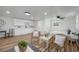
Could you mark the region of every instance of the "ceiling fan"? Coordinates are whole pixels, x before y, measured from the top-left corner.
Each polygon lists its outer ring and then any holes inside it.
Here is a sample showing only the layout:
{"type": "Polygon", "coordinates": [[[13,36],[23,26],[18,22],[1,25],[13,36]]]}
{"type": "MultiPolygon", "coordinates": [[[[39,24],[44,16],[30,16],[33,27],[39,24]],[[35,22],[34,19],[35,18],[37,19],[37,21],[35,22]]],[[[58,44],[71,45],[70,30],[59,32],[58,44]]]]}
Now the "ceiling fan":
{"type": "Polygon", "coordinates": [[[72,12],[72,13],[65,14],[64,16],[56,16],[56,18],[60,19],[64,19],[69,17],[77,15],[74,13],[76,12],[72,12]]]}
{"type": "Polygon", "coordinates": [[[64,17],[60,16],[55,16],[59,19],[64,19],[64,17]]]}

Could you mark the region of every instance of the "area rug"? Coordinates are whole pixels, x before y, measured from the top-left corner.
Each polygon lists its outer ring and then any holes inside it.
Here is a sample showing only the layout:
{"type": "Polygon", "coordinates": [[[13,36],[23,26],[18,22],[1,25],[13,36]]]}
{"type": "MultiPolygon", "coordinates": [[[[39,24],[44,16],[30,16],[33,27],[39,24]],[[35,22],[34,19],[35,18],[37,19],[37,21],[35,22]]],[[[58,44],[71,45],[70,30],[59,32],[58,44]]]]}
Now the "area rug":
{"type": "MultiPolygon", "coordinates": [[[[40,50],[31,44],[29,44],[29,47],[35,52],[42,52],[40,50]]],[[[13,48],[7,50],[4,52],[15,52],[14,46],[13,48]]]]}

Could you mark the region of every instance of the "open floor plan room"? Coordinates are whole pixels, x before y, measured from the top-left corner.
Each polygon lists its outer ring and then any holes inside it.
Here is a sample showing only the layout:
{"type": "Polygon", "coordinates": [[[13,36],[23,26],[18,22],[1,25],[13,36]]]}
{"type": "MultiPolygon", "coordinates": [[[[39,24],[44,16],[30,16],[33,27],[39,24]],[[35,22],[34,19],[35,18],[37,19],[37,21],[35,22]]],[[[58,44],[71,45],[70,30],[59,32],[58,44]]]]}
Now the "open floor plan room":
{"type": "Polygon", "coordinates": [[[0,52],[78,52],[79,50],[79,7],[77,6],[0,6],[0,52]]]}

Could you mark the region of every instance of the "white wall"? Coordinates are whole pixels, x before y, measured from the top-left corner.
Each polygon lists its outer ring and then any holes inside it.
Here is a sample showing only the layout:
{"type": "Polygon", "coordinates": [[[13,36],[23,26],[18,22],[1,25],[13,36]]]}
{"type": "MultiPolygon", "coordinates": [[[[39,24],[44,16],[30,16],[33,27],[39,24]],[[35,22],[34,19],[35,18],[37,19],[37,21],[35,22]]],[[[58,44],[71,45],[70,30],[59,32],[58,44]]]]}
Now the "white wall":
{"type": "Polygon", "coordinates": [[[46,31],[46,32],[50,31],[50,19],[44,19],[46,20],[42,20],[38,21],[37,28],[39,31],[46,31]]]}
{"type": "Polygon", "coordinates": [[[52,32],[56,31],[65,32],[66,34],[67,30],[67,29],[71,29],[74,33],[76,30],[76,18],[74,17],[70,17],[66,18],[62,20],[59,21],[59,26],[53,26],[53,23],[57,20],[53,18],[47,18],[43,20],[39,21],[38,20],[38,25],[37,26],[38,30],[43,31],[52,32]]]}
{"type": "MultiPolygon", "coordinates": [[[[2,17],[1,15],[0,19],[1,19],[5,21],[5,25],[0,28],[0,30],[6,30],[8,33],[8,31],[10,28],[14,28],[14,24],[13,26],[14,22],[13,18],[7,17],[2,17]]],[[[0,33],[0,37],[3,37],[4,35],[4,33],[0,33]]]]}
{"type": "Polygon", "coordinates": [[[2,18],[5,22],[5,25],[0,28],[0,30],[7,30],[7,32],[9,28],[14,28],[14,22],[13,18],[7,17],[0,17],[1,20],[2,18]]]}
{"type": "MultiPolygon", "coordinates": [[[[30,33],[34,30],[36,29],[40,31],[44,31],[42,32],[46,31],[44,32],[50,32],[59,31],[66,32],[68,28],[72,30],[73,32],[77,31],[76,26],[76,18],[74,17],[70,17],[63,20],[59,21],[60,23],[58,27],[54,27],[53,25],[53,21],[54,23],[56,19],[50,18],[46,18],[37,22],[38,21],[32,21],[26,20],[18,19],[7,17],[0,17],[2,19],[6,21],[6,25],[1,28],[0,29],[1,30],[7,30],[7,33],[9,28],[14,28],[15,30],[15,35],[21,35],[25,34],[30,33]],[[35,26],[35,28],[25,28],[24,26],[24,22],[29,22],[30,24],[35,26]],[[14,27],[17,25],[21,25],[22,27],[23,28],[18,28],[14,27]]],[[[0,37],[2,35],[1,33],[0,37]]]]}
{"type": "Polygon", "coordinates": [[[33,25],[33,22],[32,21],[28,21],[20,19],[15,19],[14,23],[15,29],[15,35],[22,35],[30,33],[33,31],[33,28],[27,27],[29,28],[25,28],[25,24],[23,23],[31,23],[29,24],[33,25]],[[21,28],[17,28],[16,26],[21,26],[21,28]]]}
{"type": "MultiPolygon", "coordinates": [[[[14,29],[14,33],[15,37],[17,35],[22,35],[30,33],[34,30],[34,28],[30,28],[29,26],[29,28],[25,28],[25,27],[24,23],[27,22],[31,24],[29,25],[33,25],[36,26],[36,22],[35,21],[31,21],[22,19],[18,19],[9,17],[6,17],[0,16],[0,19],[2,19],[7,23],[5,25],[0,28],[0,30],[6,30],[8,33],[9,29],[13,28],[14,29]],[[19,25],[23,27],[19,28],[17,28],[16,25],[18,25],[19,27],[19,25]]],[[[0,33],[0,37],[3,37],[4,35],[4,33],[0,33]]]]}
{"type": "Polygon", "coordinates": [[[78,31],[79,29],[79,16],[76,16],[76,27],[78,31]]]}

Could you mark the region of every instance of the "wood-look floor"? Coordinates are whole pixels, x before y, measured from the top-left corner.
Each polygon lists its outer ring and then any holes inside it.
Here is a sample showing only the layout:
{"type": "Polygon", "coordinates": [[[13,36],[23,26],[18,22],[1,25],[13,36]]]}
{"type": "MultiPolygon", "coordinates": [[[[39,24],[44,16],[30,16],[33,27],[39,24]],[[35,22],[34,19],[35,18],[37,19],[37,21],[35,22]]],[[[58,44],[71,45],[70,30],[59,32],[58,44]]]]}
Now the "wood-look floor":
{"type": "MultiPolygon", "coordinates": [[[[4,52],[9,49],[15,46],[16,45],[17,45],[18,40],[20,40],[24,39],[28,41],[29,43],[31,40],[31,34],[27,34],[27,35],[18,36],[14,37],[7,37],[6,39],[4,38],[0,38],[0,52],[4,52]]],[[[76,44],[71,43],[73,44],[68,43],[66,48],[66,52],[78,52],[78,48],[77,48],[76,44]]]]}
{"type": "Polygon", "coordinates": [[[15,46],[16,45],[17,45],[18,40],[20,40],[24,39],[28,41],[29,43],[31,38],[30,35],[31,34],[26,34],[28,35],[25,35],[13,37],[1,38],[0,39],[0,52],[3,52],[15,46]]]}

